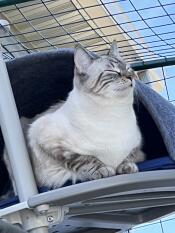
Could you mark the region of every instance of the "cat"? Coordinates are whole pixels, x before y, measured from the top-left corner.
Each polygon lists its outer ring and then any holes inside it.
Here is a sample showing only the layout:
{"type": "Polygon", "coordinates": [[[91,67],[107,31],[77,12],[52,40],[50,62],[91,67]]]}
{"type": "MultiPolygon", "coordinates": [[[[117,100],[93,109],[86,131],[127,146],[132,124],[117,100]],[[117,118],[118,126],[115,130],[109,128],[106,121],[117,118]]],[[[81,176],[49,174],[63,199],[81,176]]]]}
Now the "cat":
{"type": "MultiPolygon", "coordinates": [[[[108,54],[99,56],[88,51],[80,45],[76,45],[74,56],[75,69],[74,70],[73,89],[69,94],[65,102],[56,104],[47,111],[37,116],[31,120],[24,119],[22,123],[36,180],[39,187],[44,186],[52,188],[57,188],[62,186],[70,179],[74,184],[77,181],[88,181],[116,175],[117,174],[130,173],[139,172],[136,162],[144,160],[144,155],[140,149],[142,140],[141,132],[138,127],[133,105],[134,88],[136,75],[129,65],[124,62],[119,53],[116,42],[117,41],[113,41],[108,54]]],[[[11,176],[12,174],[6,150],[4,152],[4,158],[11,176]]]]}

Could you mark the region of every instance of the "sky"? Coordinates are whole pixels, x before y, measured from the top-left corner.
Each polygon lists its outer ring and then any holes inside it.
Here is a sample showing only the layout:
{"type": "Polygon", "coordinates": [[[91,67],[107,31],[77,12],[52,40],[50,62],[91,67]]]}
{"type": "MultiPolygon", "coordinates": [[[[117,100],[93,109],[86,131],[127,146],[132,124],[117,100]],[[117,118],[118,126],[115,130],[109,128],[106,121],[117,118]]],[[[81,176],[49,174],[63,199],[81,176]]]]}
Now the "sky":
{"type": "MultiPolygon", "coordinates": [[[[140,36],[144,39],[135,39],[135,42],[139,44],[138,47],[141,56],[145,56],[143,60],[150,60],[152,57],[148,54],[154,53],[154,59],[158,58],[171,57],[175,57],[175,0],[123,0],[118,3],[123,11],[127,13],[128,18],[132,21],[135,27],[139,32],[140,36]],[[143,42],[145,43],[146,49],[142,47],[143,42]]],[[[155,69],[159,77],[162,87],[161,95],[175,105],[175,66],[170,66],[168,67],[155,69]]],[[[106,4],[107,9],[109,10],[111,14],[118,14],[114,16],[114,19],[119,23],[123,30],[127,31],[131,31],[131,25],[128,23],[126,23],[126,19],[123,15],[118,13],[119,9],[115,7],[116,1],[114,0],[112,4],[106,4]]],[[[128,35],[133,38],[137,38],[135,32],[129,32],[128,35]]],[[[103,3],[107,3],[112,2],[111,0],[102,0],[103,3]]]]}
{"type": "Polygon", "coordinates": [[[137,226],[128,232],[131,233],[174,233],[175,223],[175,214],[173,214],[169,216],[161,219],[161,220],[154,221],[150,223],[147,223],[137,226]]]}

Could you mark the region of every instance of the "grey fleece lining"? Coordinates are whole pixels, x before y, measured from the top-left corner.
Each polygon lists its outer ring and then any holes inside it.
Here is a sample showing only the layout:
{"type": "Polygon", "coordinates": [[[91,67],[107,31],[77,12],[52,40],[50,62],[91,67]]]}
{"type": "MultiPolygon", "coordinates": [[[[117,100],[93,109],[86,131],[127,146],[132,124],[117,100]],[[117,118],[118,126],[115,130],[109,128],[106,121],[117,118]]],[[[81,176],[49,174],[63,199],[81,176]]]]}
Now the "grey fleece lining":
{"type": "Polygon", "coordinates": [[[171,158],[175,160],[175,107],[174,105],[170,103],[146,85],[140,81],[136,81],[136,90],[139,96],[139,99],[143,104],[154,120],[161,134],[168,151],[171,158]]]}

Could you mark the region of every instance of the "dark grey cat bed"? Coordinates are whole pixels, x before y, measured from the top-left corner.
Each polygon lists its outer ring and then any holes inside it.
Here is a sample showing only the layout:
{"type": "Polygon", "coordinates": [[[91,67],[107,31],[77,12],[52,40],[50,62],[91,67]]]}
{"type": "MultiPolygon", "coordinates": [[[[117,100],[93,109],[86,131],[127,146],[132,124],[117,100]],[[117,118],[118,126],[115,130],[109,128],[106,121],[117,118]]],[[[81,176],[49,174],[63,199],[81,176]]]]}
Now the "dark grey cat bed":
{"type": "MultiPolygon", "coordinates": [[[[69,91],[72,89],[73,70],[74,68],[73,53],[73,49],[61,49],[51,52],[34,54],[7,62],[7,66],[11,82],[19,113],[20,116],[24,116],[30,118],[42,112],[52,105],[60,100],[65,100],[69,91]]],[[[143,137],[143,150],[146,154],[148,160],[157,159],[155,161],[166,156],[169,156],[168,163],[175,164],[171,159],[175,160],[175,107],[152,90],[150,88],[139,81],[137,81],[136,86],[135,109],[139,125],[141,129],[143,137]]],[[[0,187],[0,193],[2,194],[8,186],[9,182],[7,173],[1,158],[0,180],[1,178],[0,187]]],[[[0,154],[2,154],[4,144],[3,142],[2,135],[0,135],[0,154]]],[[[158,161],[156,169],[162,168],[160,167],[158,161]]]]}

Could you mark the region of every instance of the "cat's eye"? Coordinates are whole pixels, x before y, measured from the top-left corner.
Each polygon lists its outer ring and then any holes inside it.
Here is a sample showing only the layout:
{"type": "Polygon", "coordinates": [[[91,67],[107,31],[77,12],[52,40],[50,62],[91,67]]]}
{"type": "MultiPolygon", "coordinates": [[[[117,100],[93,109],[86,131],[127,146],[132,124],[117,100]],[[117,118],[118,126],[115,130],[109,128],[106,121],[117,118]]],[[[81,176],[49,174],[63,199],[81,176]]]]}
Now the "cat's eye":
{"type": "Polygon", "coordinates": [[[115,75],[121,76],[121,73],[115,70],[104,70],[107,71],[109,75],[114,75],[117,76],[115,75]]]}
{"type": "Polygon", "coordinates": [[[128,78],[131,82],[133,78],[131,77],[133,76],[127,76],[127,80],[128,78]]]}

